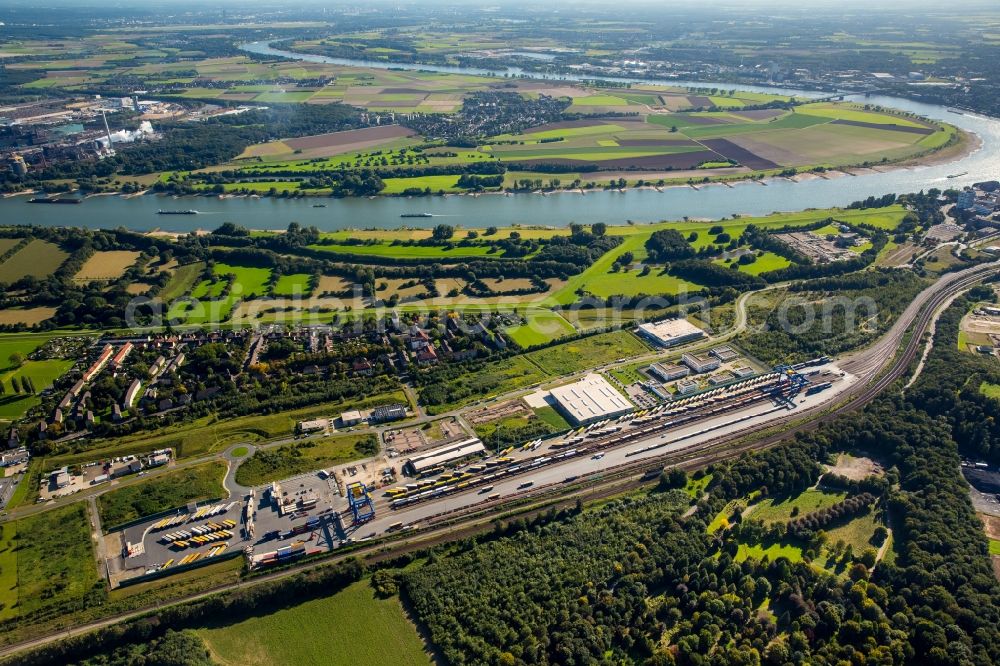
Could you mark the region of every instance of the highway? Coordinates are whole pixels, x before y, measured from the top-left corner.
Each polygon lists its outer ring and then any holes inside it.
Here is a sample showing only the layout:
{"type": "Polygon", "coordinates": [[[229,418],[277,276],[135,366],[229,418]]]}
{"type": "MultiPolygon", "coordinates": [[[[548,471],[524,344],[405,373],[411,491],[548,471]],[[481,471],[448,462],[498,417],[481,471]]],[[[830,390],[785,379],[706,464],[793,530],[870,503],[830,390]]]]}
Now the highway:
{"type": "MultiPolygon", "coordinates": [[[[990,262],[944,276],[919,294],[889,330],[869,347],[835,362],[828,369],[845,373],[829,391],[797,399],[795,408],[771,411],[774,406],[764,402],[746,410],[700,422],[650,438],[639,440],[606,452],[600,461],[586,455],[496,484],[491,494],[501,492],[502,498],[488,507],[493,511],[533,493],[552,495],[554,489],[566,486],[566,496],[599,492],[602,486],[620,486],[623,479],[637,483],[644,470],[656,465],[678,465],[686,468],[699,467],[746,452],[775,445],[796,432],[813,427],[866,405],[906,373],[923,344],[922,338],[934,322],[942,304],[1000,269],[1000,262],[990,262]],[[566,476],[577,476],[593,479],[584,489],[576,481],[566,485],[566,476]],[[748,436],[781,426],[780,430],[754,439],[748,436]],[[529,490],[517,488],[528,480],[534,481],[529,490]],[[653,445],[663,445],[639,454],[633,452],[653,445]]],[[[399,521],[419,525],[422,530],[387,543],[378,542],[315,562],[179,598],[171,604],[182,603],[224,590],[294,575],[303,569],[365,555],[382,557],[436,540],[448,539],[482,521],[483,500],[476,491],[444,498],[445,504],[430,501],[403,512],[383,511],[377,520],[361,527],[354,535],[361,540],[399,521]],[[432,516],[445,514],[450,522],[437,530],[428,524],[432,516]],[[469,519],[462,523],[462,511],[472,509],[469,519]]],[[[156,608],[151,606],[1,648],[0,657],[135,618],[156,608]]]]}

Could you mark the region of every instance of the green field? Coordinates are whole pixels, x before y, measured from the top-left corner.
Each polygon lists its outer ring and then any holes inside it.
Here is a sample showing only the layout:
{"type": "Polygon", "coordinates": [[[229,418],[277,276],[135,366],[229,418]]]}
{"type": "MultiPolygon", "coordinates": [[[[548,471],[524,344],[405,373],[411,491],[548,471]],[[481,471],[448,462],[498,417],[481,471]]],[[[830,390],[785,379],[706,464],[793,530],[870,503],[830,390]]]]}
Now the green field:
{"type": "Polygon", "coordinates": [[[228,319],[232,310],[240,300],[246,300],[266,295],[271,269],[229,265],[225,263],[216,263],[213,268],[213,273],[217,278],[214,282],[207,280],[201,282],[193,288],[190,295],[194,300],[176,300],[167,314],[169,319],[176,320],[182,323],[195,324],[224,321],[228,319]]]}
{"type": "Polygon", "coordinates": [[[18,592],[17,582],[18,578],[17,557],[17,522],[0,523],[0,622],[17,616],[18,592]]]}
{"type": "Polygon", "coordinates": [[[576,373],[650,351],[649,347],[628,331],[620,330],[570,341],[486,364],[477,370],[429,389],[425,386],[420,395],[443,390],[449,399],[443,404],[427,404],[427,412],[433,415],[455,408],[476,400],[486,399],[560,376],[576,373]]]}
{"type": "Polygon", "coordinates": [[[0,398],[0,420],[13,420],[21,417],[27,409],[39,403],[40,399],[35,395],[29,395],[24,393],[16,394],[12,392],[11,378],[29,377],[35,385],[36,392],[40,392],[51,386],[53,382],[72,366],[72,361],[64,360],[27,360],[18,369],[11,365],[9,359],[11,355],[17,353],[26,357],[48,340],[66,334],[39,333],[24,334],[14,334],[0,335],[0,379],[3,383],[5,392],[0,398]]]}
{"type": "Polygon", "coordinates": [[[537,418],[549,425],[553,432],[570,429],[570,425],[566,420],[554,407],[546,406],[547,407],[536,408],[533,410],[537,418]]]}
{"type": "Polygon", "coordinates": [[[881,124],[892,124],[909,127],[923,127],[924,125],[902,117],[879,112],[867,111],[852,105],[835,105],[826,103],[802,105],[795,110],[801,114],[819,116],[826,118],[881,124]]]}
{"type": "Polygon", "coordinates": [[[193,287],[197,278],[204,269],[204,262],[195,262],[177,267],[173,272],[169,280],[159,294],[159,298],[163,301],[168,303],[187,294],[193,287]]]}
{"type": "Polygon", "coordinates": [[[405,178],[384,178],[385,187],[380,193],[385,194],[403,194],[407,189],[416,188],[423,190],[428,189],[434,193],[439,191],[450,192],[459,192],[464,190],[456,185],[459,176],[455,175],[438,175],[434,176],[421,176],[405,178]]]}
{"type": "Polygon", "coordinates": [[[20,393],[16,394],[12,393],[11,381],[14,377],[20,380],[25,377],[31,378],[37,393],[48,388],[74,364],[69,360],[28,360],[20,368],[0,370],[0,381],[4,383],[5,393],[0,398],[0,420],[12,420],[20,418],[31,407],[40,403],[40,398],[35,394],[20,393]]]}
{"type": "Polygon", "coordinates": [[[307,296],[311,293],[310,282],[311,276],[307,274],[301,273],[297,274],[282,275],[275,284],[272,290],[272,294],[276,296],[307,296]]]}
{"type": "Polygon", "coordinates": [[[221,625],[198,630],[216,661],[224,666],[283,666],[289,664],[300,666],[347,666],[391,664],[420,666],[432,663],[414,626],[407,620],[398,597],[383,599],[376,598],[368,581],[364,579],[328,597],[288,606],[272,612],[262,612],[251,618],[229,625],[221,625]]]}
{"type": "Polygon", "coordinates": [[[374,455],[378,450],[378,442],[373,435],[354,434],[345,436],[316,438],[282,445],[277,447],[257,450],[252,457],[240,464],[236,474],[237,483],[247,486],[255,486],[374,455]]]}
{"type": "Polygon", "coordinates": [[[767,251],[757,257],[753,263],[749,264],[742,264],[735,260],[731,263],[727,263],[722,260],[716,260],[716,263],[725,266],[736,266],[741,271],[749,274],[756,275],[767,272],[781,269],[792,265],[792,262],[786,258],[769,251],[767,251]]]}
{"type": "Polygon", "coordinates": [[[612,377],[626,386],[634,383],[646,381],[648,379],[644,374],[640,373],[640,369],[648,367],[651,362],[647,360],[636,363],[621,365],[613,368],[607,373],[612,377]]]}
{"type": "Polygon", "coordinates": [[[777,543],[770,544],[766,547],[760,544],[749,545],[740,543],[734,561],[740,562],[746,559],[751,558],[759,560],[765,557],[772,561],[780,557],[783,557],[794,563],[802,561],[802,549],[794,545],[777,543]]]}
{"type": "Polygon", "coordinates": [[[572,325],[557,313],[546,311],[532,311],[525,314],[526,323],[518,326],[509,327],[505,329],[506,334],[517,344],[522,348],[526,348],[541,344],[544,344],[561,337],[573,334],[575,330],[572,325]]]}
{"type": "Polygon", "coordinates": [[[527,358],[545,372],[552,376],[564,375],[598,367],[607,363],[649,352],[651,348],[631,333],[623,330],[596,335],[550,347],[527,354],[527,358]]]}
{"type": "MultiPolygon", "coordinates": [[[[1000,400],[1000,385],[983,381],[980,385],[980,392],[987,397],[1000,400]]],[[[960,341],[960,348],[964,348],[960,341]]]]}
{"type": "Polygon", "coordinates": [[[783,498],[768,498],[757,504],[749,515],[753,519],[767,523],[780,522],[787,522],[792,519],[793,508],[798,508],[798,516],[803,516],[833,505],[842,500],[846,497],[846,493],[817,490],[807,490],[796,496],[783,498]]]}
{"type": "Polygon", "coordinates": [[[989,541],[989,552],[991,555],[1000,556],[1000,540],[991,538],[989,541]]]}
{"type": "Polygon", "coordinates": [[[228,492],[221,486],[226,470],[226,464],[216,461],[178,470],[174,470],[106,492],[98,497],[98,507],[106,530],[145,516],[185,506],[188,502],[227,497],[228,492]]]}
{"type": "Polygon", "coordinates": [[[46,241],[34,239],[8,259],[0,265],[0,283],[9,284],[28,276],[33,276],[40,279],[47,277],[57,270],[68,257],[69,255],[54,244],[46,241]]]}
{"type": "Polygon", "coordinates": [[[835,544],[842,540],[852,547],[853,552],[860,555],[865,550],[869,548],[878,548],[871,541],[874,531],[881,523],[877,516],[876,511],[872,510],[845,523],[830,528],[826,531],[828,544],[835,544]]]}
{"type": "MultiPolygon", "coordinates": [[[[24,616],[39,611],[60,609],[75,610],[85,597],[98,601],[104,596],[104,584],[98,574],[91,538],[89,520],[84,503],[79,502],[20,519],[16,523],[16,585],[12,590],[6,583],[0,595],[6,604],[16,596],[16,615],[24,616]]],[[[5,570],[2,574],[2,580],[9,584],[13,576],[5,570]]],[[[4,538],[8,540],[11,527],[4,525],[4,538]]],[[[12,558],[6,553],[3,557],[8,563],[12,558]]]]}

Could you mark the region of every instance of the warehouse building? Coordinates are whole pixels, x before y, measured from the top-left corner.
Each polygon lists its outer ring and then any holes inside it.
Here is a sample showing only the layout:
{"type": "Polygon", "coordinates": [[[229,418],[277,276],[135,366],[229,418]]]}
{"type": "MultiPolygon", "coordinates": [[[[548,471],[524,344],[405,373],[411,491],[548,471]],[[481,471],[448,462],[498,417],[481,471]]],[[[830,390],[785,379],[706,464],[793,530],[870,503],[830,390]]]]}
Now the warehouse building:
{"type": "Polygon", "coordinates": [[[467,438],[420,454],[409,459],[404,464],[403,469],[406,474],[417,475],[425,471],[441,465],[456,462],[465,458],[485,452],[485,446],[479,438],[467,438]]]}
{"type": "Polygon", "coordinates": [[[571,424],[578,426],[621,415],[633,409],[633,405],[611,386],[605,378],[597,374],[590,374],[577,382],[551,390],[550,394],[559,409],[571,424]]]}
{"type": "Polygon", "coordinates": [[[640,324],[637,330],[639,335],[662,347],[670,347],[699,339],[705,336],[705,332],[701,329],[684,319],[669,319],[656,322],[640,324]]]}
{"type": "Polygon", "coordinates": [[[374,424],[389,422],[406,418],[406,406],[401,404],[392,404],[379,406],[372,410],[369,419],[374,424]]]}

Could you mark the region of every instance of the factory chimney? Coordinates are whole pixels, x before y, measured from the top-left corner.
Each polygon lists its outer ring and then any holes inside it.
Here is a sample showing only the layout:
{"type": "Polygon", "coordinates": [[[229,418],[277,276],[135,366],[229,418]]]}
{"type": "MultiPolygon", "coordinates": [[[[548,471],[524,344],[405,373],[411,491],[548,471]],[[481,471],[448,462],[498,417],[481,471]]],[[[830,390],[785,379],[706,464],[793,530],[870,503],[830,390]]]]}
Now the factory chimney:
{"type": "Polygon", "coordinates": [[[109,126],[107,121],[105,112],[102,109],[102,116],[107,136],[108,142],[108,149],[111,150],[112,148],[112,137],[109,126]]]}

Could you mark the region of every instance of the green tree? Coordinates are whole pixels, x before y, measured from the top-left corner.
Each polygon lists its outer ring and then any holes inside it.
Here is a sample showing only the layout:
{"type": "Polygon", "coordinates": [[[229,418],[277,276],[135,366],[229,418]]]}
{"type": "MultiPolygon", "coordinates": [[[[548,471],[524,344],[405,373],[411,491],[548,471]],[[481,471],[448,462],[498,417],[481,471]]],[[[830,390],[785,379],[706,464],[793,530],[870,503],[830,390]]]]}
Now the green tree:
{"type": "Polygon", "coordinates": [[[443,241],[451,239],[454,235],[454,226],[443,224],[439,224],[433,229],[432,235],[434,240],[443,241]]]}

